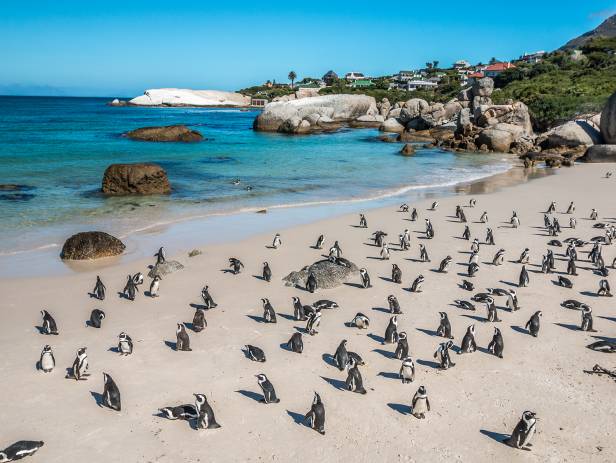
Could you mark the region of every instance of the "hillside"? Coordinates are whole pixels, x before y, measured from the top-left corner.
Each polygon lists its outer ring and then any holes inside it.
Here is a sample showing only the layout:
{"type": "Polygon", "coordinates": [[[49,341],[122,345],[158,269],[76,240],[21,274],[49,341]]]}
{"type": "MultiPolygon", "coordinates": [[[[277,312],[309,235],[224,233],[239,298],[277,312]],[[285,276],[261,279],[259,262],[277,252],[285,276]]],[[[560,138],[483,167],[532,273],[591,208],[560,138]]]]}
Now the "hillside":
{"type": "Polygon", "coordinates": [[[568,50],[580,48],[593,39],[598,37],[609,38],[616,37],[616,15],[612,15],[596,28],[577,37],[571,40],[558,50],[568,50]]]}

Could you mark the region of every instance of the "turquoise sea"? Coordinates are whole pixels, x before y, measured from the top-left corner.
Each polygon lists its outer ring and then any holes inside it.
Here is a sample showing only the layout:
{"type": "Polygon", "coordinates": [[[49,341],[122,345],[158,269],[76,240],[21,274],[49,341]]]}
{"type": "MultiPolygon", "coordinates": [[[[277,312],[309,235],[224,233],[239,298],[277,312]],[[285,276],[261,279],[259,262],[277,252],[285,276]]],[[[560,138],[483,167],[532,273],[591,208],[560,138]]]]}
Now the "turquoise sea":
{"type": "Polygon", "coordinates": [[[364,200],[368,198],[393,198],[402,193],[473,180],[507,170],[511,163],[501,155],[455,154],[439,150],[419,149],[414,157],[399,156],[401,145],[380,142],[375,129],[349,129],[330,134],[303,136],[258,133],[252,130],[252,123],[258,112],[226,109],[109,107],[105,98],[0,97],[0,184],[20,184],[20,191],[0,191],[0,256],[60,245],[69,234],[88,229],[100,229],[122,236],[162,224],[199,216],[255,209],[364,200]],[[110,163],[158,162],[166,169],[174,191],[170,196],[107,198],[99,193],[103,172],[110,163]],[[140,142],[127,139],[121,134],[139,126],[185,124],[201,132],[208,140],[193,144],[140,142]]]}

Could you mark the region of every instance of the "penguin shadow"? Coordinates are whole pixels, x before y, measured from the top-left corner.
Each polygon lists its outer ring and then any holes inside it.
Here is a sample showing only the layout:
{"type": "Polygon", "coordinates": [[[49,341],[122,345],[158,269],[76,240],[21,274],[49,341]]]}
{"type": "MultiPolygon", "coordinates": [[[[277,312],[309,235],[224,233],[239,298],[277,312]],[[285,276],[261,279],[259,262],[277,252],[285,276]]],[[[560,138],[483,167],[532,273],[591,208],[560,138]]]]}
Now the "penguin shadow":
{"type": "Polygon", "coordinates": [[[461,316],[472,319],[476,321],[484,323],[488,320],[484,317],[473,315],[466,314],[462,314],[461,316]]]}
{"type": "Polygon", "coordinates": [[[120,351],[118,347],[117,346],[113,346],[108,349],[109,352],[118,353],[120,353],[120,351]]]}
{"type": "Polygon", "coordinates": [[[500,283],[510,286],[514,287],[518,287],[519,285],[516,283],[509,281],[503,280],[499,280],[499,284],[500,283]]]}
{"type": "Polygon", "coordinates": [[[383,344],[385,339],[382,337],[373,333],[370,333],[366,336],[377,342],[381,344],[383,344]]]}
{"type": "Polygon", "coordinates": [[[200,331],[196,331],[195,328],[194,324],[191,322],[184,322],[183,324],[185,325],[186,329],[190,330],[194,332],[198,332],[200,331]]]}
{"type": "Polygon", "coordinates": [[[296,424],[301,426],[308,427],[307,420],[305,420],[305,415],[295,412],[289,411],[291,410],[286,410],[287,414],[292,418],[295,423],[296,424]]]}
{"type": "Polygon", "coordinates": [[[118,291],[117,294],[120,299],[123,299],[130,300],[127,295],[122,292],[118,291]]]}
{"type": "Polygon", "coordinates": [[[462,277],[470,278],[474,278],[467,273],[469,272],[459,272],[455,275],[462,277]]]}
{"type": "Polygon", "coordinates": [[[282,318],[286,320],[293,321],[295,321],[295,317],[292,315],[284,313],[279,313],[277,312],[276,314],[277,316],[282,318]]]}
{"type": "Polygon", "coordinates": [[[252,277],[258,280],[263,281],[268,281],[261,275],[252,275],[252,277]]]}
{"type": "Polygon", "coordinates": [[[524,328],[520,326],[516,325],[512,325],[511,328],[512,330],[522,334],[529,334],[529,332],[524,328]]]}
{"type": "Polygon", "coordinates": [[[432,330],[420,328],[416,328],[416,330],[428,335],[429,336],[437,336],[437,332],[432,330]]]}
{"type": "Polygon", "coordinates": [[[367,227],[362,226],[358,225],[348,225],[353,228],[366,229],[367,227]]]}
{"type": "Polygon", "coordinates": [[[504,441],[510,437],[510,435],[482,429],[480,433],[500,443],[504,443],[504,441]]]}
{"type": "Polygon", "coordinates": [[[266,245],[265,248],[268,249],[275,249],[277,248],[271,245],[266,245]]]}
{"type": "Polygon", "coordinates": [[[469,241],[465,239],[467,238],[465,238],[460,236],[453,236],[452,238],[460,240],[469,241]]]}
{"type": "Polygon", "coordinates": [[[333,355],[327,353],[323,353],[325,354],[322,354],[322,358],[325,363],[336,368],[338,368],[335,362],[333,355]]]}
{"type": "Polygon", "coordinates": [[[598,318],[600,318],[608,320],[614,322],[616,322],[616,317],[602,316],[598,316],[598,318]]]}
{"type": "Polygon", "coordinates": [[[190,303],[189,305],[190,307],[195,309],[196,310],[200,309],[205,310],[209,310],[209,309],[206,305],[194,303],[190,303]]]}
{"type": "MultiPolygon", "coordinates": [[[[372,310],[375,311],[385,313],[390,313],[390,310],[388,308],[378,307],[373,307],[372,310]]],[[[351,324],[350,326],[352,326],[351,324]]]]}
{"type": "Polygon", "coordinates": [[[424,261],[420,259],[414,258],[406,258],[405,260],[416,263],[423,263],[424,261]]]}
{"type": "Polygon", "coordinates": [[[387,351],[383,349],[373,349],[372,352],[375,352],[380,354],[387,358],[392,359],[396,358],[395,357],[395,355],[393,352],[387,351]]]}
{"type": "Polygon", "coordinates": [[[166,346],[175,351],[176,349],[177,351],[177,342],[165,340],[164,343],[166,346]]]}
{"type": "Polygon", "coordinates": [[[363,285],[362,284],[354,283],[350,283],[346,282],[348,283],[343,283],[347,286],[353,287],[355,288],[364,289],[363,285]]]}
{"type": "Polygon", "coordinates": [[[281,349],[289,352],[293,352],[293,351],[289,345],[288,341],[283,343],[282,342],[279,346],[281,349]]]}
{"type": "Polygon", "coordinates": [[[559,323],[555,323],[555,325],[574,331],[580,331],[580,327],[576,325],[572,324],[559,323]]]}
{"type": "Polygon", "coordinates": [[[420,365],[428,367],[439,370],[441,365],[436,362],[428,360],[417,359],[416,362],[420,365]]]}
{"type": "Polygon", "coordinates": [[[585,296],[597,298],[598,297],[597,293],[588,291],[581,291],[580,294],[585,296]]]}
{"type": "Polygon", "coordinates": [[[315,245],[311,245],[310,248],[314,250],[322,250],[322,247],[318,247],[315,245]]]}
{"type": "Polygon", "coordinates": [[[251,315],[249,314],[245,316],[259,323],[266,323],[264,318],[261,316],[251,315]]]}
{"type": "Polygon", "coordinates": [[[612,342],[616,342],[616,337],[603,336],[599,335],[592,335],[591,337],[598,340],[603,341],[612,342]]]}
{"type": "Polygon", "coordinates": [[[94,391],[90,391],[90,393],[93,398],[98,406],[102,408],[103,406],[103,395],[99,393],[94,391]]]}
{"type": "Polygon", "coordinates": [[[36,330],[40,333],[39,334],[45,335],[46,333],[45,334],[43,326],[39,326],[37,325],[35,326],[36,330]]]}
{"type": "Polygon", "coordinates": [[[235,275],[234,271],[232,269],[224,268],[226,269],[221,269],[220,271],[225,274],[230,273],[235,275]]]}
{"type": "Polygon", "coordinates": [[[380,376],[389,379],[399,380],[400,378],[399,374],[394,372],[379,372],[377,376],[380,376]]]}
{"type": "Polygon", "coordinates": [[[341,390],[345,390],[346,388],[346,384],[344,381],[327,377],[321,376],[321,378],[332,386],[336,389],[341,390]]]}
{"type": "Polygon", "coordinates": [[[391,278],[382,276],[379,276],[380,279],[387,282],[393,283],[393,280],[391,278]]]}
{"type": "Polygon", "coordinates": [[[263,395],[252,391],[244,390],[238,390],[234,392],[236,392],[248,398],[258,402],[262,402],[265,400],[264,399],[263,395]]]}
{"type": "Polygon", "coordinates": [[[479,346],[477,346],[477,352],[479,352],[490,355],[493,355],[487,348],[479,346]]]}
{"type": "Polygon", "coordinates": [[[306,327],[299,326],[295,326],[293,327],[297,332],[305,334],[309,334],[308,329],[307,331],[306,327]]]}
{"type": "MultiPolygon", "coordinates": [[[[382,261],[380,260],[385,260],[387,259],[383,259],[380,257],[372,256],[368,256],[365,258],[373,260],[377,260],[382,261]]],[[[391,252],[391,249],[390,250],[391,252]]]]}

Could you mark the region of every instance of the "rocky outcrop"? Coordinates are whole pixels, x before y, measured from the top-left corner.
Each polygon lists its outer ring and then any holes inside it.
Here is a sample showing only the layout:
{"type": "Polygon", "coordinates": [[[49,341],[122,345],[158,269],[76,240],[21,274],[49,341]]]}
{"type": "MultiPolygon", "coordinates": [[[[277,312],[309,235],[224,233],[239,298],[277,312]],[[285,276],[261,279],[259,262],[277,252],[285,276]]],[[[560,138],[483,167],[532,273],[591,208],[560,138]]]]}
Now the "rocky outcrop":
{"type": "Polygon", "coordinates": [[[143,95],[137,97],[130,100],[127,104],[138,106],[184,106],[207,107],[246,107],[250,105],[251,98],[238,93],[213,90],[199,90],[168,88],[162,88],[160,89],[149,89],[145,91],[143,95]]]}
{"type": "Polygon", "coordinates": [[[597,144],[599,145],[594,145],[588,148],[585,153],[580,159],[581,161],[593,163],[597,163],[616,162],[616,144],[597,144]]]}
{"type": "Polygon", "coordinates": [[[171,187],[165,171],[161,166],[151,163],[138,163],[134,164],[112,164],[105,171],[102,182],[102,193],[109,195],[125,195],[136,194],[140,195],[161,194],[167,194],[171,192],[171,187]]]}
{"type": "Polygon", "coordinates": [[[169,274],[173,273],[184,268],[184,267],[180,262],[173,260],[167,260],[164,262],[155,264],[148,273],[149,278],[153,278],[156,276],[162,277],[169,274]]]}
{"type": "Polygon", "coordinates": [[[590,123],[584,120],[570,121],[554,128],[542,135],[537,139],[537,143],[543,150],[552,149],[565,149],[591,146],[601,142],[601,135],[590,123]]]}
{"type": "Polygon", "coordinates": [[[341,258],[339,263],[335,263],[328,260],[319,261],[309,266],[304,267],[299,271],[294,271],[282,279],[285,281],[286,286],[292,286],[305,287],[307,278],[311,272],[315,275],[318,285],[318,289],[327,289],[334,288],[343,284],[353,278],[357,278],[359,271],[358,267],[350,261],[341,258]]]}
{"type": "Polygon", "coordinates": [[[171,125],[173,126],[149,127],[139,128],[128,132],[124,135],[134,140],[158,142],[195,142],[203,140],[202,134],[196,130],[192,130],[183,125],[171,125]]]}
{"type": "Polygon", "coordinates": [[[504,153],[508,152],[513,142],[513,137],[510,131],[494,128],[488,128],[482,131],[481,131],[476,139],[477,146],[486,145],[487,149],[492,151],[504,153]]]}
{"type": "Polygon", "coordinates": [[[609,99],[601,114],[600,125],[600,129],[603,139],[606,144],[616,144],[616,92],[609,99]]]}
{"type": "Polygon", "coordinates": [[[125,249],[125,245],[117,238],[104,232],[96,231],[78,233],[67,239],[63,246],[60,256],[62,260],[88,260],[120,255],[125,249]]]}
{"type": "Polygon", "coordinates": [[[378,116],[375,98],[364,95],[356,95],[338,94],[336,95],[327,95],[284,102],[271,103],[265,106],[263,112],[258,115],[253,124],[253,128],[259,131],[280,132],[293,134],[310,133],[335,129],[342,124],[348,124],[364,116],[378,116]]]}
{"type": "Polygon", "coordinates": [[[482,105],[475,108],[474,115],[475,124],[480,127],[490,127],[500,123],[506,123],[522,127],[527,135],[533,135],[531,119],[527,106],[521,102],[514,102],[516,103],[501,105],[482,105]]]}
{"type": "Polygon", "coordinates": [[[382,125],[379,127],[380,131],[392,133],[401,133],[403,132],[405,128],[397,119],[392,117],[384,121],[382,125]]]}

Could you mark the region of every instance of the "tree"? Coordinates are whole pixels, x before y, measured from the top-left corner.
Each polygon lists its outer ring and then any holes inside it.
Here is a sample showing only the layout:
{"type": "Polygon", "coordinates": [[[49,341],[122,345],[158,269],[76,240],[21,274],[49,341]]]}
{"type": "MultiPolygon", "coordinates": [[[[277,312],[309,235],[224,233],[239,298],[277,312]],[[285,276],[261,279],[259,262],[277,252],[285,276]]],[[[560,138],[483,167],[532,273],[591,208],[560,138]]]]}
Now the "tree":
{"type": "Polygon", "coordinates": [[[490,65],[496,64],[499,61],[494,57],[492,57],[489,62],[490,65]]]}
{"type": "Polygon", "coordinates": [[[440,61],[437,60],[433,61],[432,65],[434,69],[438,69],[439,63],[439,62],[440,61]]]}
{"type": "Polygon", "coordinates": [[[297,76],[295,72],[294,71],[290,71],[288,75],[288,78],[291,82],[291,86],[293,89],[294,85],[294,82],[297,76]]]}

